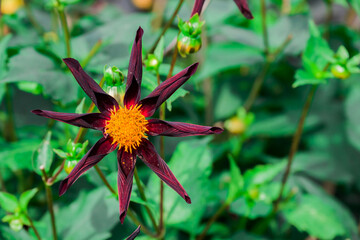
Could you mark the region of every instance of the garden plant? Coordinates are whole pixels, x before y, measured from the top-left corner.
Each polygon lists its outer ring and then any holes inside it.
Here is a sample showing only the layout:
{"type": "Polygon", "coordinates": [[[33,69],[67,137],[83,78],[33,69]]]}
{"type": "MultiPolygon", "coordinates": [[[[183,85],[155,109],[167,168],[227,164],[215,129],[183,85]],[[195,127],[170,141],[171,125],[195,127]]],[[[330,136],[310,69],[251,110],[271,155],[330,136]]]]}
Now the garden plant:
{"type": "Polygon", "coordinates": [[[48,239],[82,240],[123,239],[215,239],[252,240],[275,239],[313,240],[317,239],[360,240],[360,0],[83,0],[0,0],[0,220],[0,240],[48,239]]]}

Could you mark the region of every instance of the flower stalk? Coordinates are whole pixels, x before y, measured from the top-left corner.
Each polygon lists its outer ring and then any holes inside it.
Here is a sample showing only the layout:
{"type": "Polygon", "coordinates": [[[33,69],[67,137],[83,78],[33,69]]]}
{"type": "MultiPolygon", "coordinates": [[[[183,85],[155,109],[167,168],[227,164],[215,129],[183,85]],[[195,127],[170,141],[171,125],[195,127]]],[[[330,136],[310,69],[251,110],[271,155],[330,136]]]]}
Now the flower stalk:
{"type": "Polygon", "coordinates": [[[26,216],[30,224],[30,226],[33,230],[38,240],[42,240],[41,239],[40,235],[38,231],[33,223],[33,222],[29,215],[27,213],[26,216]]]}
{"type": "Polygon", "coordinates": [[[63,29],[64,35],[65,44],[67,52],[67,57],[71,57],[71,39],[68,24],[65,13],[64,8],[65,7],[61,4],[59,0],[57,0],[57,9],[61,23],[63,29]]]}
{"type": "Polygon", "coordinates": [[[57,236],[56,223],[54,211],[53,206],[53,199],[52,195],[51,186],[50,186],[47,184],[48,178],[44,168],[40,168],[43,177],[42,177],[44,184],[46,192],[47,201],[49,213],[50,213],[52,230],[53,238],[55,240],[57,240],[57,236]]]}
{"type": "Polygon", "coordinates": [[[290,150],[288,157],[288,160],[285,172],[283,176],[282,181],[281,188],[278,196],[275,202],[274,208],[274,212],[277,212],[279,205],[281,201],[285,186],[288,179],[290,173],[293,160],[294,157],[298,149],[298,148],[302,133],[306,117],[308,113],[315,93],[317,88],[317,85],[313,85],[311,89],[307,96],[307,98],[302,110],[301,116],[295,133],[293,137],[293,138],[290,150]]]}
{"type": "Polygon", "coordinates": [[[179,0],[178,4],[171,17],[164,27],[161,33],[149,51],[149,53],[155,52],[154,51],[159,42],[161,38],[166,32],[168,29],[172,24],[182,5],[184,1],[185,0],[179,0]]]}

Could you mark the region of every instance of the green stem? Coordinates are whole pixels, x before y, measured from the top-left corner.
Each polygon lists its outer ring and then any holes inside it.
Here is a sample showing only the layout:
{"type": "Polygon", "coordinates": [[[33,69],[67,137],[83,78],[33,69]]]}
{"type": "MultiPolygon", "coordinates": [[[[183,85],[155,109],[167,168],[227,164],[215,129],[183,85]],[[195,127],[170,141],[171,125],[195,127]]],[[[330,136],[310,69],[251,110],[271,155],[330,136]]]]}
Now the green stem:
{"type": "Polygon", "coordinates": [[[251,90],[249,95],[244,104],[244,108],[248,111],[251,109],[258,95],[272,63],[276,60],[277,56],[281,53],[290,42],[292,39],[292,35],[288,35],[288,36],[283,43],[274,53],[270,54],[266,57],[266,61],[260,73],[256,78],[254,82],[251,90]]]}
{"type": "Polygon", "coordinates": [[[149,52],[150,53],[152,53],[155,49],[161,38],[166,32],[173,22],[181,7],[184,1],[185,0],[179,0],[178,4],[176,8],[171,17],[164,27],[161,33],[151,48],[149,52]]]}
{"type": "Polygon", "coordinates": [[[212,225],[221,215],[228,207],[230,205],[226,202],[224,202],[221,206],[211,218],[210,218],[201,234],[196,238],[196,240],[200,240],[204,239],[208,231],[212,225]]]}
{"type": "Polygon", "coordinates": [[[107,180],[105,176],[101,170],[96,164],[95,167],[94,167],[96,171],[100,177],[103,182],[113,195],[117,196],[118,195],[116,191],[112,187],[107,180]]]}
{"type": "Polygon", "coordinates": [[[100,49],[102,45],[102,43],[103,43],[101,39],[99,40],[98,40],[96,44],[93,47],[86,58],[82,61],[82,64],[81,64],[83,68],[85,68],[89,62],[93,57],[100,49]]]}
{"type": "Polygon", "coordinates": [[[5,87],[5,102],[6,108],[8,115],[5,126],[4,132],[4,136],[7,141],[12,142],[16,141],[17,139],[15,130],[14,117],[14,112],[12,100],[12,90],[9,85],[10,84],[6,84],[5,87]]]}
{"type": "Polygon", "coordinates": [[[63,6],[61,4],[58,0],[58,8],[57,8],[59,16],[62,26],[64,34],[64,38],[67,52],[67,57],[71,57],[71,39],[70,34],[66,17],[63,6]]]}
{"type": "Polygon", "coordinates": [[[48,208],[51,218],[51,222],[53,238],[55,240],[57,240],[57,234],[55,217],[53,205],[53,200],[51,188],[47,183],[48,179],[47,175],[44,169],[44,168],[39,169],[41,170],[43,176],[43,180],[45,187],[47,200],[48,208]]]}
{"type": "Polygon", "coordinates": [[[42,240],[41,239],[40,235],[38,231],[33,223],[33,222],[29,215],[27,213],[26,216],[30,224],[30,226],[33,230],[38,240],[42,240]]]}
{"type": "MultiPolygon", "coordinates": [[[[134,175],[136,183],[137,184],[141,199],[146,202],[147,202],[146,196],[142,185],[138,174],[137,168],[135,166],[134,175]]],[[[145,207],[145,208],[147,212],[156,231],[158,231],[159,230],[154,217],[150,209],[146,204],[145,207]]]]}
{"type": "Polygon", "coordinates": [[[268,33],[266,17],[266,4],[265,0],[260,0],[261,2],[261,7],[262,25],[264,46],[264,50],[265,56],[268,56],[269,52],[269,42],[268,33]]]}
{"type": "Polygon", "coordinates": [[[308,95],[305,103],[303,107],[301,115],[295,134],[294,134],[289,154],[288,156],[288,160],[285,172],[282,179],[282,183],[280,191],[274,206],[274,212],[277,212],[279,205],[281,201],[284,189],[290,173],[293,160],[294,157],[298,149],[298,148],[302,133],[306,117],[310,108],[313,98],[317,88],[317,85],[313,85],[308,95]]]}

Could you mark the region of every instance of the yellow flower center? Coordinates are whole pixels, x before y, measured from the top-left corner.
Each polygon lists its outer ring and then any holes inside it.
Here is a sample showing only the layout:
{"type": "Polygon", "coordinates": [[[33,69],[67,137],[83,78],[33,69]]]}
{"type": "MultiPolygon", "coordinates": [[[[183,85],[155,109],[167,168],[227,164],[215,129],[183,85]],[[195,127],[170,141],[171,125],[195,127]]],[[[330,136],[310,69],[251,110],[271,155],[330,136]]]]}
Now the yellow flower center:
{"type": "Polygon", "coordinates": [[[124,148],[125,151],[131,153],[133,149],[139,146],[142,138],[148,138],[145,134],[147,130],[146,126],[148,122],[145,118],[140,111],[140,105],[134,105],[129,108],[125,107],[121,107],[117,110],[115,109],[111,111],[110,119],[106,123],[105,129],[105,133],[113,138],[113,144],[116,143],[119,145],[119,149],[124,148]]]}

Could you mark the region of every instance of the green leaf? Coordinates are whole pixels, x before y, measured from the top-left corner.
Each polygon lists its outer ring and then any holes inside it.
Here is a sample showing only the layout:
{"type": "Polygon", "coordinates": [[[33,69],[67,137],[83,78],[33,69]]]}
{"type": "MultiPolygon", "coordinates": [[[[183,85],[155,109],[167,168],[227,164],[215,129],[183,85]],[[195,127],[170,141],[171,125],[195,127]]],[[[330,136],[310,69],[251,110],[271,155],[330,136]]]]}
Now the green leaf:
{"type": "Polygon", "coordinates": [[[172,109],[172,102],[173,102],[178,99],[178,98],[183,97],[189,93],[188,91],[183,89],[184,88],[180,88],[174,92],[175,93],[171,95],[166,102],[166,106],[169,111],[173,110],[172,109]]]}
{"type": "Polygon", "coordinates": [[[310,235],[317,238],[326,239],[333,239],[338,236],[342,236],[346,234],[346,230],[337,217],[333,209],[330,205],[323,201],[323,199],[313,195],[304,195],[301,200],[301,201],[296,207],[292,207],[288,209],[284,212],[285,217],[289,223],[295,226],[298,230],[307,232],[310,235]]]}
{"type": "Polygon", "coordinates": [[[60,158],[65,159],[68,157],[67,153],[60,149],[54,149],[52,150],[56,153],[54,154],[57,154],[60,158]]]}
{"type": "Polygon", "coordinates": [[[85,98],[82,98],[81,102],[80,102],[76,108],[75,113],[81,114],[84,113],[85,98]]]}
{"type": "Polygon", "coordinates": [[[10,213],[14,213],[18,207],[18,203],[19,204],[17,199],[14,195],[4,192],[0,192],[0,207],[4,209],[6,211],[10,213]]]}
{"type": "Polygon", "coordinates": [[[37,174],[42,175],[40,169],[43,168],[47,174],[49,172],[51,164],[53,160],[53,152],[50,141],[51,139],[51,131],[49,131],[46,135],[45,137],[38,148],[34,153],[33,158],[33,166],[34,170],[37,174]]]}
{"type": "Polygon", "coordinates": [[[324,84],[328,83],[326,79],[317,78],[310,73],[303,70],[297,70],[295,76],[295,81],[292,86],[294,88],[301,86],[310,84],[311,85],[315,85],[324,84]]]}
{"type": "Polygon", "coordinates": [[[5,78],[1,79],[0,83],[28,82],[40,84],[43,88],[44,95],[56,100],[59,100],[63,103],[68,103],[75,100],[77,97],[77,93],[78,87],[69,72],[66,75],[61,69],[61,62],[56,62],[46,56],[39,53],[32,48],[25,48],[20,50],[20,53],[10,58],[8,65],[9,67],[9,71],[5,78]]]}
{"type": "MultiPolygon", "coordinates": [[[[207,137],[200,140],[182,141],[176,148],[168,164],[169,167],[191,198],[192,204],[187,204],[174,190],[169,187],[164,187],[164,195],[167,199],[164,203],[164,218],[168,226],[183,230],[190,233],[198,232],[197,231],[203,215],[206,211],[206,207],[208,203],[208,199],[212,194],[212,190],[208,180],[212,170],[212,153],[209,148],[208,145],[211,138],[207,137]],[[184,164],[184,159],[187,159],[186,164],[184,164]]],[[[157,196],[159,193],[159,178],[154,174],[152,174],[146,189],[146,195],[151,196],[157,196]]],[[[158,205],[158,198],[154,198],[148,201],[155,201],[158,205]]]]}
{"type": "Polygon", "coordinates": [[[346,48],[342,45],[338,48],[338,49],[336,53],[336,56],[340,58],[340,60],[344,60],[345,61],[349,59],[349,53],[346,48]]]}
{"type": "Polygon", "coordinates": [[[33,169],[32,165],[32,161],[31,157],[35,148],[39,145],[40,141],[36,139],[31,139],[33,140],[22,140],[17,142],[0,144],[0,158],[3,159],[11,159],[11,161],[0,161],[0,166],[3,167],[9,168],[14,171],[21,169],[26,169],[31,170],[33,169]]]}
{"type": "Polygon", "coordinates": [[[4,77],[6,73],[6,68],[7,54],[7,48],[8,44],[12,37],[12,36],[13,35],[9,34],[7,35],[1,39],[0,44],[0,79],[4,77]]]}
{"type": "Polygon", "coordinates": [[[154,54],[158,61],[161,63],[163,62],[163,57],[165,45],[164,42],[164,37],[161,37],[160,41],[159,42],[154,51],[154,54]]]}
{"type": "Polygon", "coordinates": [[[229,188],[229,192],[227,197],[226,202],[229,204],[235,200],[240,196],[243,189],[244,183],[243,177],[242,176],[240,170],[235,161],[231,155],[228,155],[229,160],[230,164],[230,175],[231,179],[229,188]]]}
{"type": "Polygon", "coordinates": [[[29,203],[32,198],[33,198],[38,191],[38,189],[36,188],[29,190],[21,194],[19,199],[19,203],[22,210],[26,212],[27,210],[28,203],[29,203]]]}
{"type": "Polygon", "coordinates": [[[244,175],[244,184],[246,189],[248,189],[254,186],[264,184],[271,181],[284,170],[284,168],[287,162],[285,160],[274,164],[263,165],[259,165],[247,171],[244,175]]]}

